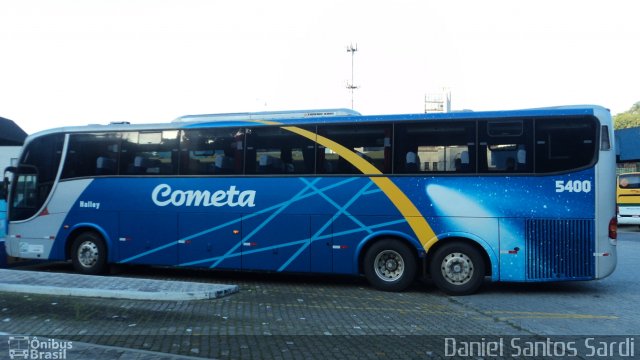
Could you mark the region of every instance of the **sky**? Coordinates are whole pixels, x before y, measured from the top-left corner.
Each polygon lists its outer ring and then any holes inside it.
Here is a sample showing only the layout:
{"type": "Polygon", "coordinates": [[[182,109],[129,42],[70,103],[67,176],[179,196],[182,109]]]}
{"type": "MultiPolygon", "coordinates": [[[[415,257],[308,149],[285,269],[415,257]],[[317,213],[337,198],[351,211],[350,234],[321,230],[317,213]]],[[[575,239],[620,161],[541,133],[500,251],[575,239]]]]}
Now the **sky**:
{"type": "Polygon", "coordinates": [[[233,0],[0,0],[0,116],[13,120],[29,134],[53,127],[128,121],[132,123],[165,123],[183,115],[193,114],[333,108],[351,108],[352,96],[346,84],[354,84],[353,108],[365,115],[416,113],[424,112],[426,95],[450,89],[453,110],[497,110],[580,104],[597,104],[610,108],[613,115],[627,110],[640,99],[640,28],[637,24],[640,2],[633,0],[438,0],[233,0]],[[358,46],[355,54],[347,51],[349,45],[358,46]]]}

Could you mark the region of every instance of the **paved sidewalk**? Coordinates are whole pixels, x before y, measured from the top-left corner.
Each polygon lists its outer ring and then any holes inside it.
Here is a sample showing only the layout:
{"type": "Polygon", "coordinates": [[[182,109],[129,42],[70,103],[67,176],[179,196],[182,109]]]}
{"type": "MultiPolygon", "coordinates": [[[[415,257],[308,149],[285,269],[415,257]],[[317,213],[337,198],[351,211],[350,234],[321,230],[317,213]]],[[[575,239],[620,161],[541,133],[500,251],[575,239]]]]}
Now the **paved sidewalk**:
{"type": "Polygon", "coordinates": [[[198,300],[219,298],[237,292],[239,288],[235,285],[227,285],[180,281],[171,281],[127,278],[114,276],[94,276],[86,275],[0,269],[0,292],[27,293],[31,294],[56,295],[143,300],[177,301],[188,300],[198,300]]]}

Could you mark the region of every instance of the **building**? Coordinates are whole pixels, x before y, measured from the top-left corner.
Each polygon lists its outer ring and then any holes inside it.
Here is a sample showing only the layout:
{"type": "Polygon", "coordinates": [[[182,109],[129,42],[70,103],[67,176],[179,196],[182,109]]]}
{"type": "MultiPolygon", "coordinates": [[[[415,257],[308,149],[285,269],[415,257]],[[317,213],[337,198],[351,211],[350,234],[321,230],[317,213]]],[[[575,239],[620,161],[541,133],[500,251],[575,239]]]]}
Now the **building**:
{"type": "Polygon", "coordinates": [[[640,127],[633,127],[635,128],[630,128],[615,130],[616,145],[617,174],[629,172],[640,172],[640,127]]]}
{"type": "Polygon", "coordinates": [[[11,165],[11,159],[17,159],[20,149],[27,135],[17,124],[10,120],[0,117],[0,169],[4,170],[6,167],[11,165]]]}
{"type": "Polygon", "coordinates": [[[425,96],[425,113],[446,113],[451,112],[451,93],[449,89],[443,88],[441,92],[427,93],[425,96]]]}

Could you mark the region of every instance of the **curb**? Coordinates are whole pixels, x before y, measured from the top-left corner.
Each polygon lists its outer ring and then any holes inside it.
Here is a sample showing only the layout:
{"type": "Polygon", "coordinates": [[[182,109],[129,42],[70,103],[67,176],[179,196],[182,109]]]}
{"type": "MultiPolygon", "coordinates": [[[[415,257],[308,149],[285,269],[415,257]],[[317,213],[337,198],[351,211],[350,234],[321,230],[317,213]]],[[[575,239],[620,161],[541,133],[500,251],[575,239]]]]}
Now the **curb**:
{"type": "Polygon", "coordinates": [[[235,285],[212,284],[169,280],[156,280],[133,278],[72,274],[0,269],[0,292],[8,292],[29,294],[105,298],[139,300],[174,301],[208,300],[230,295],[239,291],[239,287],[235,285]]]}
{"type": "Polygon", "coordinates": [[[211,291],[170,292],[166,291],[151,292],[139,291],[130,291],[99,289],[77,288],[65,288],[53,286],[30,285],[0,284],[0,292],[7,292],[46,295],[86,297],[139,300],[172,301],[207,300],[214,299],[233,294],[239,291],[237,285],[228,285],[227,288],[211,291]]]}

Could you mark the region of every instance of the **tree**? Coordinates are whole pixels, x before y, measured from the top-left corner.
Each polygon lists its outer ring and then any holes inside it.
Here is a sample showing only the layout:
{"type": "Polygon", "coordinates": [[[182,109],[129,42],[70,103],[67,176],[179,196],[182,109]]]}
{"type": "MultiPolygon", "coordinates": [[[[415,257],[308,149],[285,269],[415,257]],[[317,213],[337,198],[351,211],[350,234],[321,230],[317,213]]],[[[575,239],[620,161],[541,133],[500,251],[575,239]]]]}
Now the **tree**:
{"type": "Polygon", "coordinates": [[[636,102],[628,111],[615,115],[613,119],[614,121],[614,129],[621,129],[633,127],[640,127],[640,102],[636,102]]]}

